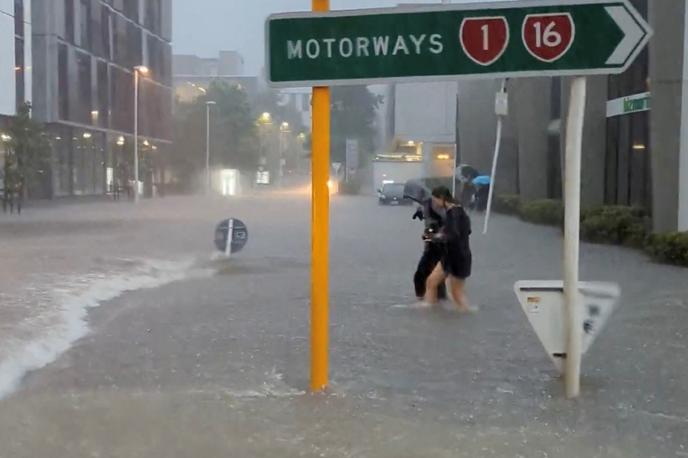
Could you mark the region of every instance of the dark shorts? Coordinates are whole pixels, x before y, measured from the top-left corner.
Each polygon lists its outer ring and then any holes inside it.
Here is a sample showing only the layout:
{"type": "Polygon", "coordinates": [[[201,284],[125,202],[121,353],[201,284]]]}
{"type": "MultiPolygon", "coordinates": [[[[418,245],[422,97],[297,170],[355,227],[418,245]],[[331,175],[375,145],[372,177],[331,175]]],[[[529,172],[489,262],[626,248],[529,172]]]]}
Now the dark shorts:
{"type": "Polygon", "coordinates": [[[471,276],[472,264],[472,255],[470,250],[465,250],[448,248],[446,253],[442,260],[442,265],[445,273],[453,277],[465,280],[471,276]]]}

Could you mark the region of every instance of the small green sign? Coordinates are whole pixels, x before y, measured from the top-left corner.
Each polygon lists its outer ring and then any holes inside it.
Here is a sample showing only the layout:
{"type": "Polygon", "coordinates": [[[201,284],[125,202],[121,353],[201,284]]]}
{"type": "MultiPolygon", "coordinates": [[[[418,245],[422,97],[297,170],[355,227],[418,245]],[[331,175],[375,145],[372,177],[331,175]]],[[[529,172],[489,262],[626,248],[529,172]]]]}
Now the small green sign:
{"type": "Polygon", "coordinates": [[[627,0],[600,1],[594,0],[557,0],[549,2],[533,1],[459,5],[447,5],[322,13],[281,14],[268,17],[266,28],[268,79],[273,86],[303,86],[368,84],[377,82],[431,80],[462,77],[483,78],[530,76],[553,76],[620,73],[626,69],[646,44],[651,34],[649,26],[627,0]]]}

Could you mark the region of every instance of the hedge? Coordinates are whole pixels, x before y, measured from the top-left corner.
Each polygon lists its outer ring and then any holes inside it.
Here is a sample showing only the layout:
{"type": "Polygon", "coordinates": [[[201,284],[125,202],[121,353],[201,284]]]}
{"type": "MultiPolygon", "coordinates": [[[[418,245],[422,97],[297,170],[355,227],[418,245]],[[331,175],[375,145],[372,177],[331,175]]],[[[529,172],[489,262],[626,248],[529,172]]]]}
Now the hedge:
{"type": "MultiPolygon", "coordinates": [[[[688,267],[688,232],[679,232],[650,235],[650,226],[649,215],[642,208],[619,206],[602,206],[581,211],[581,239],[587,242],[622,245],[644,249],[655,260],[671,264],[688,267]]],[[[500,195],[495,197],[494,210],[501,213],[517,215],[523,220],[531,223],[555,226],[563,225],[564,208],[561,201],[546,199],[523,202],[518,195],[500,195]]]]}
{"type": "Polygon", "coordinates": [[[520,212],[520,196],[512,194],[508,194],[506,195],[498,195],[494,197],[493,205],[494,211],[505,214],[514,215],[518,215],[520,212]]]}
{"type": "Polygon", "coordinates": [[[644,246],[648,231],[647,215],[643,209],[620,206],[603,206],[581,212],[581,238],[586,241],[594,243],[603,243],[630,246],[640,248],[644,246]]]}
{"type": "Polygon", "coordinates": [[[519,208],[519,216],[525,221],[537,224],[558,226],[562,223],[564,214],[564,209],[561,201],[550,199],[543,199],[530,201],[520,203],[519,208]]]}
{"type": "Polygon", "coordinates": [[[658,261],[681,266],[688,267],[688,232],[674,232],[663,234],[654,234],[648,237],[645,249],[648,254],[654,259],[658,261]]]}

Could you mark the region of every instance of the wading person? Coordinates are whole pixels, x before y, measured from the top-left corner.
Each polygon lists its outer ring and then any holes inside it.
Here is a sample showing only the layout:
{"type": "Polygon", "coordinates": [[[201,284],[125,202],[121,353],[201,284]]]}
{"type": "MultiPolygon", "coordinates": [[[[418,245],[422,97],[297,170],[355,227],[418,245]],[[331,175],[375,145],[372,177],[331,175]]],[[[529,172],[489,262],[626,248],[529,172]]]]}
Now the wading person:
{"type": "MultiPolygon", "coordinates": [[[[435,239],[435,235],[439,233],[443,224],[441,216],[433,210],[431,198],[429,198],[423,201],[421,206],[414,215],[412,219],[419,219],[425,223],[425,227],[422,238],[424,243],[424,249],[414,274],[414,287],[416,295],[419,300],[423,300],[426,293],[426,283],[428,278],[442,258],[444,250],[443,244],[439,241],[435,239]]],[[[444,299],[447,297],[445,284],[443,283],[438,286],[437,295],[438,299],[444,299]]]]}
{"type": "Polygon", "coordinates": [[[471,275],[472,258],[470,243],[471,226],[469,217],[461,206],[456,204],[448,188],[441,186],[434,189],[432,193],[433,206],[446,212],[443,229],[434,238],[438,241],[443,243],[444,252],[441,261],[435,268],[428,278],[426,285],[426,302],[432,305],[438,303],[437,288],[448,279],[452,298],[460,312],[470,312],[476,310],[469,306],[465,291],[465,281],[471,275]]]}

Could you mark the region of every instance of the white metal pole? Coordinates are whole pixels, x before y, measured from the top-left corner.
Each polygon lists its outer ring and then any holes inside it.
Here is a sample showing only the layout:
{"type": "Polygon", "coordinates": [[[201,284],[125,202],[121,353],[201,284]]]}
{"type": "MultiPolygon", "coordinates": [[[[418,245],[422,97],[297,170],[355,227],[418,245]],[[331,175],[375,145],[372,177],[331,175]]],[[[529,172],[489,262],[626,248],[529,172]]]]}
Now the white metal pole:
{"type": "Polygon", "coordinates": [[[135,101],[134,106],[134,183],[134,202],[139,203],[139,165],[138,142],[138,107],[139,99],[138,95],[139,89],[139,70],[135,68],[134,71],[134,97],[135,101]]]}
{"type": "MultiPolygon", "coordinates": [[[[458,159],[458,143],[455,146],[454,154],[452,180],[452,195],[457,201],[456,188],[457,175],[458,159]]],[[[441,3],[444,4],[449,4],[451,0],[442,0],[441,3]]],[[[458,97],[457,102],[458,104],[458,97]]]]}
{"type": "Polygon", "coordinates": [[[231,257],[231,248],[233,240],[233,234],[234,222],[233,218],[230,218],[228,222],[228,229],[227,240],[225,250],[225,254],[227,258],[231,257]]]}
{"type": "MultiPolygon", "coordinates": [[[[500,150],[503,125],[503,116],[498,113],[498,114],[495,148],[493,157],[493,161],[491,170],[490,181],[487,206],[485,216],[484,223],[483,234],[487,234],[488,230],[489,222],[494,194],[496,179],[496,174],[500,150]]],[[[506,78],[502,82],[500,94],[504,94],[506,91],[506,78]]]]}
{"type": "Polygon", "coordinates": [[[285,133],[280,129],[279,140],[279,155],[278,153],[279,159],[279,186],[282,187],[283,185],[283,176],[284,172],[283,168],[284,148],[284,137],[285,133]]]}
{"type": "Polygon", "coordinates": [[[491,212],[493,197],[496,172],[500,150],[502,132],[503,120],[502,116],[498,116],[495,147],[491,172],[490,188],[489,189],[488,199],[484,222],[483,234],[487,234],[491,212]]]}
{"type": "Polygon", "coordinates": [[[565,381],[567,398],[577,398],[580,393],[580,377],[582,345],[582,316],[580,296],[578,287],[579,277],[580,219],[581,169],[582,143],[586,97],[586,77],[576,77],[572,83],[570,101],[569,114],[567,123],[565,169],[565,220],[563,270],[564,274],[564,294],[565,298],[567,339],[565,381]]]}
{"type": "Polygon", "coordinates": [[[210,194],[211,185],[210,162],[210,103],[206,103],[206,194],[210,194]]]}

